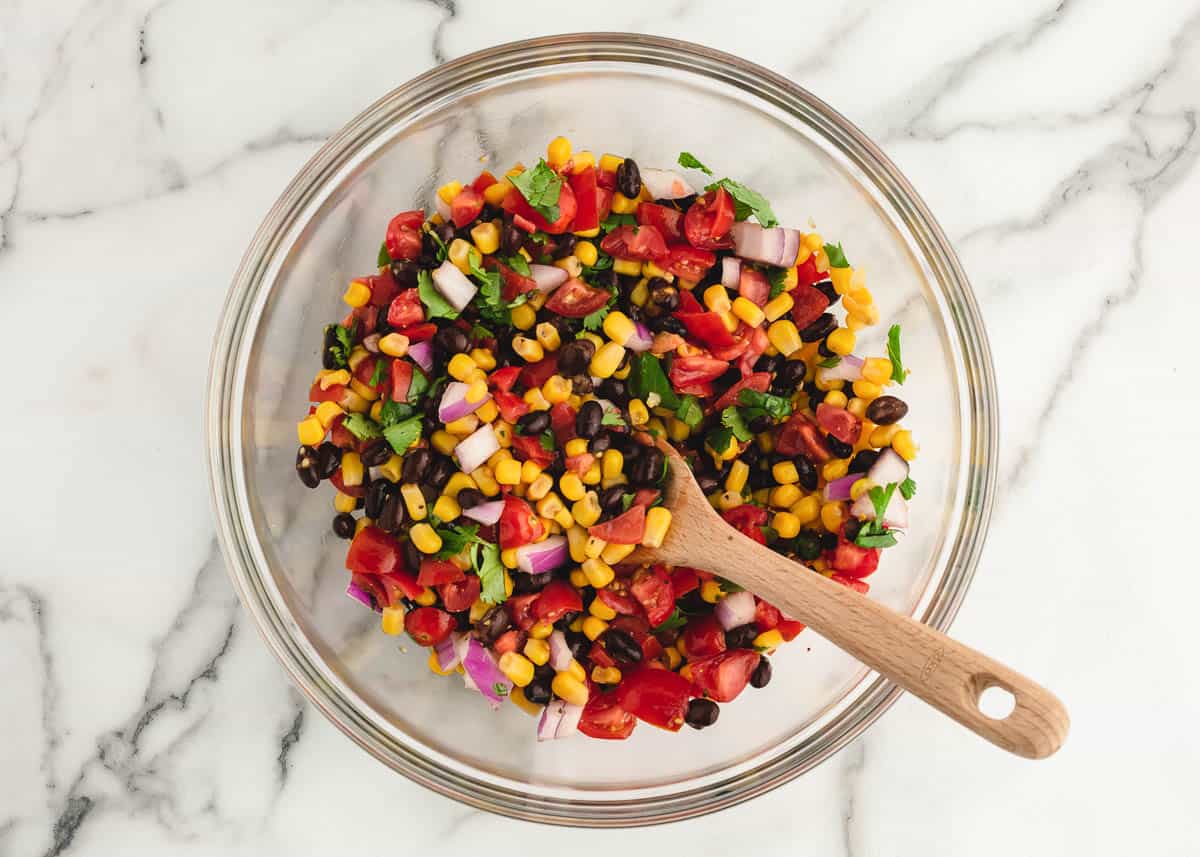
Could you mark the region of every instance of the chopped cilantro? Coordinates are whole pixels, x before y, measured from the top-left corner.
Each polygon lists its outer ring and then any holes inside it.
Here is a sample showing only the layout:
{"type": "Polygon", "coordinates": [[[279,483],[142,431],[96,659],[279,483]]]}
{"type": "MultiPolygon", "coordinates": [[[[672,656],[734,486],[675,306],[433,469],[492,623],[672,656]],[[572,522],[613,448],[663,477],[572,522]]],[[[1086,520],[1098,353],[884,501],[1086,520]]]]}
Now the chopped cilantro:
{"type": "Polygon", "coordinates": [[[530,276],[531,272],[528,261],[523,256],[518,253],[504,260],[506,265],[514,271],[524,276],[530,276]]]}
{"type": "Polygon", "coordinates": [[[679,154],[677,161],[680,166],[697,169],[710,176],[713,175],[712,171],[695,157],[692,153],[684,151],[679,154]]]}
{"type": "Polygon", "coordinates": [[[682,397],[676,411],[676,417],[687,425],[692,429],[696,428],[703,420],[703,411],[696,396],[688,394],[682,397]]]}
{"type": "Polygon", "coordinates": [[[777,420],[791,415],[792,409],[790,401],[785,397],[749,389],[742,389],[739,393],[739,404],[751,408],[760,409],[768,415],[777,420]]]}
{"type": "Polygon", "coordinates": [[[604,320],[610,311],[609,307],[605,306],[589,314],[584,317],[582,323],[584,330],[591,331],[599,330],[602,326],[604,320]]]}
{"type": "Polygon", "coordinates": [[[539,443],[542,448],[547,451],[553,452],[556,446],[554,433],[548,429],[539,436],[539,443]]]}
{"type": "Polygon", "coordinates": [[[469,273],[481,283],[478,295],[481,302],[479,307],[481,316],[485,321],[506,326],[511,323],[510,309],[525,302],[528,296],[522,295],[512,302],[506,302],[501,295],[502,276],[498,271],[488,271],[481,268],[482,257],[473,247],[468,254],[469,273]]]}
{"type": "Polygon", "coordinates": [[[345,368],[348,363],[348,358],[353,346],[351,330],[339,324],[330,325],[339,344],[331,346],[329,350],[332,355],[337,368],[345,368]]]}
{"type": "Polygon", "coordinates": [[[380,423],[385,429],[399,422],[412,416],[414,412],[414,408],[409,404],[392,401],[390,398],[386,398],[383,403],[380,414],[380,423]]]}
{"type": "Polygon", "coordinates": [[[715,577],[723,593],[728,594],[744,591],[743,587],[729,580],[719,577],[715,577]]]}
{"type": "Polygon", "coordinates": [[[683,627],[687,622],[687,616],[676,606],[670,615],[658,625],[653,627],[653,631],[657,633],[663,631],[676,630],[683,627]]]}
{"type": "Polygon", "coordinates": [[[391,259],[387,249],[386,241],[382,242],[377,257],[377,266],[381,268],[390,265],[391,259]]]}
{"type": "Polygon", "coordinates": [[[622,512],[628,511],[631,507],[637,495],[633,493],[623,493],[621,497],[622,508],[622,512]]]}
{"type": "Polygon", "coordinates": [[[729,178],[724,178],[705,187],[706,191],[715,189],[719,186],[724,188],[733,197],[735,205],[735,216],[737,220],[745,220],[752,215],[763,227],[773,227],[777,225],[778,221],[768,201],[759,193],[729,178]]]}
{"type": "Polygon", "coordinates": [[[496,695],[502,697],[509,695],[509,687],[507,684],[500,682],[494,682],[493,686],[493,690],[496,695]]]}
{"type": "Polygon", "coordinates": [[[769,295],[769,299],[774,299],[786,290],[786,282],[788,269],[784,268],[773,268],[768,272],[767,277],[771,287],[769,295]]]}
{"type": "Polygon", "coordinates": [[[374,421],[360,413],[352,413],[345,418],[342,425],[356,437],[362,440],[376,438],[381,436],[380,428],[374,421]]]}
{"type": "Polygon", "coordinates": [[[488,604],[497,604],[506,600],[505,574],[498,545],[486,542],[477,542],[473,552],[472,562],[481,584],[481,600],[488,604]]]}
{"type": "Polygon", "coordinates": [[[477,541],[478,525],[461,526],[454,524],[449,524],[444,527],[437,528],[436,532],[442,540],[442,547],[433,557],[444,560],[459,554],[469,545],[477,541]]]}
{"type": "Polygon", "coordinates": [[[377,359],[370,379],[367,386],[374,387],[384,381],[388,374],[388,361],[383,359],[377,359]]]}
{"type": "Polygon", "coordinates": [[[600,226],[603,231],[608,232],[623,225],[637,225],[636,217],[631,214],[621,214],[611,213],[600,222],[600,226]]]}
{"type": "Polygon", "coordinates": [[[607,254],[599,253],[595,264],[590,266],[583,266],[580,276],[586,280],[596,273],[610,269],[613,264],[613,257],[607,254]]]}
{"type": "Polygon", "coordinates": [[[899,484],[899,491],[905,500],[909,500],[915,495],[917,488],[915,481],[907,477],[899,484]]]}
{"type": "Polygon", "coordinates": [[[834,368],[840,364],[842,358],[838,355],[833,355],[818,362],[817,366],[821,368],[834,368]]]}
{"type": "Polygon", "coordinates": [[[772,544],[779,540],[779,533],[775,528],[768,525],[760,526],[760,531],[768,544],[772,544]]]}
{"type": "Polygon", "coordinates": [[[430,271],[422,269],[418,274],[418,292],[420,299],[426,310],[427,319],[431,320],[435,318],[457,319],[459,313],[441,294],[434,285],[430,271]]]}
{"type": "Polygon", "coordinates": [[[563,183],[561,177],[541,159],[535,167],[518,174],[508,177],[512,184],[519,190],[531,207],[550,223],[556,222],[560,216],[558,201],[563,183]]]}
{"type": "Polygon", "coordinates": [[[413,405],[417,404],[426,394],[430,388],[430,382],[428,377],[420,367],[413,365],[413,372],[406,400],[408,404],[413,405]]]}
{"type": "Polygon", "coordinates": [[[472,328],[470,332],[470,337],[475,340],[494,338],[495,335],[493,331],[486,327],[477,323],[472,328]]]}
{"type": "Polygon", "coordinates": [[[880,527],[878,531],[867,533],[867,527],[864,527],[856,537],[855,544],[861,547],[870,548],[883,548],[893,546],[898,543],[895,537],[888,529],[880,527]]]}
{"type": "Polygon", "coordinates": [[[738,440],[743,442],[751,440],[754,436],[736,407],[727,407],[721,413],[721,419],[722,425],[731,430],[733,434],[738,440]]]}
{"type": "Polygon", "coordinates": [[[601,422],[601,425],[608,426],[618,426],[623,427],[627,425],[620,413],[614,408],[604,410],[601,422]]]}
{"type": "Polygon", "coordinates": [[[661,405],[676,411],[680,404],[680,399],[672,388],[658,358],[647,352],[636,355],[628,380],[630,389],[635,396],[645,402],[651,394],[657,394],[661,405]]]}
{"type": "Polygon", "coordinates": [[[423,418],[419,416],[414,416],[392,425],[383,430],[383,435],[396,452],[402,454],[420,438],[422,429],[423,418]]]}
{"type": "Polygon", "coordinates": [[[884,516],[893,495],[897,487],[897,483],[889,483],[885,488],[877,486],[871,488],[868,493],[875,513],[875,518],[863,524],[854,541],[857,546],[870,548],[879,547],[889,547],[897,543],[894,536],[883,523],[884,516]]]}
{"type": "Polygon", "coordinates": [[[850,268],[843,249],[840,242],[837,244],[825,244],[824,249],[831,268],[850,268]]]}
{"type": "Polygon", "coordinates": [[[706,436],[706,443],[712,450],[718,454],[722,454],[728,449],[734,438],[733,431],[727,427],[723,427],[714,430],[706,436]]]}
{"type": "Polygon", "coordinates": [[[429,235],[437,247],[435,258],[440,262],[445,260],[448,254],[448,248],[435,229],[430,224],[426,223],[422,227],[423,232],[429,235]]]}
{"type": "Polygon", "coordinates": [[[904,368],[901,355],[900,336],[901,330],[900,325],[892,325],[888,332],[887,354],[892,364],[892,372],[891,379],[903,384],[909,373],[904,368]]]}

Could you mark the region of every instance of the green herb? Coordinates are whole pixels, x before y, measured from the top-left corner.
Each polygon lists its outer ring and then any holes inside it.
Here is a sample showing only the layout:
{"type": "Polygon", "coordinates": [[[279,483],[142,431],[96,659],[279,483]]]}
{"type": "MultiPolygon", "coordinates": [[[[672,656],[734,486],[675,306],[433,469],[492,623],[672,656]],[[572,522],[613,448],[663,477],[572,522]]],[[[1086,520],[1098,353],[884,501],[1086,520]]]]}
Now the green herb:
{"type": "Polygon", "coordinates": [[[420,438],[423,420],[421,416],[414,416],[390,426],[383,430],[383,434],[396,453],[402,454],[420,438]]]}
{"type": "Polygon", "coordinates": [[[426,223],[422,225],[422,230],[432,238],[437,248],[435,258],[440,262],[446,260],[448,253],[448,248],[435,229],[430,224],[426,223]]]}
{"type": "Polygon", "coordinates": [[[870,548],[884,548],[894,546],[897,542],[895,536],[885,528],[881,528],[881,531],[863,532],[868,528],[864,527],[858,534],[855,540],[855,544],[861,547],[870,548]]]}
{"type": "Polygon", "coordinates": [[[406,403],[401,403],[393,401],[389,398],[385,398],[381,409],[379,422],[383,428],[387,428],[399,422],[412,416],[415,412],[413,407],[406,403]]]}
{"type": "Polygon", "coordinates": [[[904,368],[901,355],[900,336],[901,330],[900,325],[893,325],[888,330],[887,354],[892,364],[892,372],[891,379],[903,384],[909,373],[904,368]]]}
{"type": "Polygon", "coordinates": [[[332,327],[338,344],[330,346],[330,352],[337,368],[345,368],[348,364],[348,357],[353,347],[351,330],[339,324],[335,324],[326,328],[332,327]]]}
{"type": "Polygon", "coordinates": [[[376,361],[368,386],[374,387],[384,381],[388,374],[388,362],[381,358],[376,361]]]}
{"type": "Polygon", "coordinates": [[[765,540],[769,545],[779,540],[779,534],[776,529],[768,525],[760,526],[760,531],[764,537],[765,540]]]}
{"type": "Polygon", "coordinates": [[[729,594],[744,591],[743,587],[731,581],[720,577],[715,577],[723,593],[729,594]]]}
{"type": "Polygon", "coordinates": [[[486,542],[476,543],[472,558],[472,564],[480,580],[481,586],[481,600],[488,604],[498,604],[506,599],[504,567],[500,559],[500,553],[498,545],[486,542]]]}
{"type": "Polygon", "coordinates": [[[760,409],[774,419],[781,419],[791,415],[792,411],[791,402],[785,397],[749,389],[742,389],[739,393],[739,403],[745,407],[760,409]]]}
{"type": "Polygon", "coordinates": [[[500,682],[494,682],[493,690],[496,695],[502,697],[507,696],[509,692],[509,686],[500,682]]]}
{"type": "Polygon", "coordinates": [[[837,244],[825,244],[824,249],[831,268],[850,268],[843,249],[840,242],[837,244]]]}
{"type": "Polygon", "coordinates": [[[531,272],[528,261],[521,254],[517,254],[504,260],[505,264],[514,271],[524,276],[531,276],[531,272]]]}
{"type": "Polygon", "coordinates": [[[622,508],[622,512],[628,511],[631,507],[637,496],[633,493],[623,493],[621,497],[622,508]]]}
{"type": "Polygon", "coordinates": [[[688,393],[682,397],[676,411],[676,417],[687,425],[692,429],[696,428],[703,420],[703,411],[697,397],[688,393]]]}
{"type": "Polygon", "coordinates": [[[501,295],[502,275],[496,271],[487,271],[481,267],[482,257],[473,247],[468,254],[469,273],[479,281],[481,285],[478,293],[480,314],[484,321],[507,326],[511,323],[511,309],[527,301],[527,295],[522,295],[512,302],[506,302],[501,295]]]}
{"type": "Polygon", "coordinates": [[[584,317],[582,323],[584,330],[591,331],[595,331],[600,329],[606,316],[610,313],[610,308],[605,306],[589,314],[584,317]]]}
{"type": "Polygon", "coordinates": [[[512,184],[519,190],[531,207],[550,223],[555,223],[560,217],[558,202],[563,183],[561,177],[548,166],[544,159],[540,159],[538,164],[533,168],[509,177],[512,184]]]}
{"type": "Polygon", "coordinates": [[[656,394],[660,403],[669,409],[677,410],[681,401],[671,386],[667,377],[663,371],[660,360],[652,354],[644,352],[635,357],[628,381],[630,389],[635,396],[645,402],[651,394],[656,394]]]}
{"type": "Polygon", "coordinates": [[[596,264],[589,266],[583,266],[580,276],[586,280],[597,272],[601,272],[610,269],[613,264],[613,257],[607,254],[598,254],[596,264]]]}
{"type": "Polygon", "coordinates": [[[882,523],[890,501],[897,487],[896,483],[890,483],[885,487],[874,486],[870,489],[868,494],[875,512],[875,518],[863,524],[854,540],[856,545],[869,548],[880,547],[889,547],[897,543],[895,537],[882,523]]]}
{"type": "Polygon", "coordinates": [[[821,553],[820,535],[811,530],[802,530],[793,541],[793,551],[798,559],[805,561],[811,561],[817,559],[821,553]]]}
{"type": "Polygon", "coordinates": [[[360,413],[352,413],[345,418],[342,425],[356,437],[363,440],[376,438],[382,435],[379,426],[372,420],[360,413]]]}
{"type": "Polygon", "coordinates": [[[548,429],[539,435],[539,443],[542,448],[547,451],[553,452],[556,446],[555,437],[552,431],[548,429]]]}
{"type": "Polygon", "coordinates": [[[470,332],[470,337],[473,339],[478,340],[494,338],[495,334],[488,328],[477,323],[472,328],[470,332]]]}
{"type": "Polygon", "coordinates": [[[833,355],[818,362],[817,366],[821,368],[834,368],[840,364],[842,358],[838,355],[833,355]]]}
{"type": "Polygon", "coordinates": [[[614,408],[604,410],[602,418],[601,425],[610,426],[618,426],[623,427],[627,425],[620,413],[614,408]]]}
{"type": "Polygon", "coordinates": [[[434,285],[430,271],[422,269],[418,274],[418,293],[421,301],[425,308],[428,321],[437,318],[456,319],[459,313],[441,294],[434,285]]]}
{"type": "Polygon", "coordinates": [[[712,430],[706,437],[706,443],[712,450],[718,454],[722,454],[728,449],[734,438],[733,432],[728,426],[712,430]]]}
{"type": "Polygon", "coordinates": [[[611,213],[600,222],[600,226],[603,231],[608,232],[623,225],[636,225],[637,221],[635,216],[631,214],[621,214],[611,213]]]}
{"type": "Polygon", "coordinates": [[[909,500],[915,495],[917,488],[916,482],[907,476],[899,485],[899,491],[905,500],[909,500]]]}
{"type": "Polygon", "coordinates": [[[381,268],[390,265],[391,259],[387,249],[386,241],[381,243],[379,251],[377,255],[377,266],[381,268]]]}
{"type": "Polygon", "coordinates": [[[652,629],[655,633],[665,631],[676,630],[683,627],[687,622],[687,616],[676,606],[670,615],[661,623],[652,629]]]}
{"type": "Polygon", "coordinates": [[[459,554],[471,544],[480,540],[477,536],[479,525],[460,526],[455,524],[449,524],[444,527],[435,529],[442,541],[442,548],[435,554],[433,558],[444,560],[459,554]]]}
{"type": "Polygon", "coordinates": [[[743,442],[751,440],[754,436],[736,407],[727,407],[721,413],[721,421],[724,426],[731,430],[733,434],[738,440],[743,442]]]}
{"type": "Polygon", "coordinates": [[[412,377],[406,399],[406,402],[411,405],[417,404],[426,394],[430,388],[430,382],[427,375],[418,366],[414,365],[412,377]]]}
{"type": "Polygon", "coordinates": [[[724,178],[705,187],[705,191],[712,190],[718,187],[724,187],[733,198],[735,205],[735,216],[737,220],[745,220],[752,215],[763,227],[773,227],[777,225],[778,221],[768,201],[759,193],[729,178],[724,178]]]}
{"type": "Polygon", "coordinates": [[[773,268],[768,272],[767,277],[771,287],[769,295],[769,299],[773,299],[784,292],[786,289],[787,269],[781,268],[773,268]]]}
{"type": "Polygon", "coordinates": [[[680,166],[697,169],[710,176],[713,175],[712,171],[695,157],[692,153],[684,151],[679,154],[677,161],[680,166]]]}

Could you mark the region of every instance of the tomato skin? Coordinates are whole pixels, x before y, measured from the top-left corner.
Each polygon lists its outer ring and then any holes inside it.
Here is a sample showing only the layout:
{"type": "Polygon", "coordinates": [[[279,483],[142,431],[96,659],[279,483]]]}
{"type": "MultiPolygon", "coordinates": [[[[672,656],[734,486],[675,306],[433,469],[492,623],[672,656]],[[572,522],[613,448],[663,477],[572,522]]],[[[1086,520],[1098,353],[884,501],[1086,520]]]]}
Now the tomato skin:
{"type": "Polygon", "coordinates": [[[869,590],[869,585],[863,580],[836,573],[829,579],[862,594],[866,594],[869,590]]]}
{"type": "Polygon", "coordinates": [[[780,426],[776,433],[775,451],[788,457],[803,454],[815,464],[823,463],[831,459],[832,455],[818,427],[805,414],[794,414],[789,420],[780,426]]]}
{"type": "Polygon", "coordinates": [[[644,226],[653,226],[666,238],[672,241],[683,241],[682,225],[683,213],[671,207],[648,202],[641,202],[638,207],[636,213],[637,222],[644,226]]]}
{"type": "Polygon", "coordinates": [[[566,614],[581,611],[583,607],[581,597],[578,591],[565,580],[554,579],[544,587],[542,591],[537,595],[532,607],[533,616],[539,621],[553,623],[566,614]]]}
{"type": "Polygon", "coordinates": [[[510,392],[515,384],[522,371],[522,367],[518,365],[514,365],[494,370],[489,376],[488,381],[493,390],[497,390],[505,392],[510,392]]]}
{"type": "Polygon", "coordinates": [[[533,227],[527,230],[531,232],[539,229],[550,234],[560,234],[566,231],[574,219],[577,208],[577,200],[569,182],[563,181],[557,204],[561,216],[553,223],[548,223],[544,217],[533,208],[515,186],[510,190],[501,204],[502,208],[513,213],[515,217],[523,218],[533,227]]]}
{"type": "Polygon", "coordinates": [[[385,574],[405,569],[400,546],[396,539],[378,527],[366,526],[355,535],[348,550],[345,562],[346,568],[353,573],[366,574],[385,574]]]}
{"type": "Polygon", "coordinates": [[[429,647],[436,645],[448,637],[455,625],[453,617],[447,612],[433,606],[425,606],[409,611],[405,617],[405,627],[410,636],[420,645],[429,647]]]}
{"type": "Polygon", "coordinates": [[[483,263],[485,268],[499,270],[503,281],[502,297],[508,301],[513,301],[519,296],[535,289],[537,284],[533,278],[521,274],[498,260],[493,256],[488,256],[483,263]]]}
{"type": "MultiPolygon", "coordinates": [[[[349,486],[345,485],[343,475],[340,468],[332,474],[329,481],[339,492],[355,498],[360,498],[365,496],[365,489],[364,485],[349,486]]],[[[355,439],[356,443],[352,449],[357,449],[357,439],[355,439]]]]}
{"type": "Polygon", "coordinates": [[[401,328],[395,332],[405,335],[412,342],[418,342],[432,339],[436,334],[438,329],[436,324],[432,323],[423,323],[401,328]]]}
{"type": "Polygon", "coordinates": [[[423,589],[412,574],[403,570],[397,570],[390,573],[374,576],[387,596],[386,606],[394,607],[399,605],[404,598],[414,599],[422,593],[423,589]]]}
{"type": "Polygon", "coordinates": [[[825,551],[825,559],[836,572],[846,577],[856,579],[867,577],[876,571],[882,549],[876,548],[864,548],[845,540],[844,535],[840,535],[838,545],[831,551],[825,551]]]}
{"type": "Polygon", "coordinates": [[[777,627],[782,618],[781,612],[775,607],[768,602],[761,599],[756,598],[755,619],[755,624],[760,633],[774,629],[777,627]]]}
{"type": "Polygon", "coordinates": [[[342,397],[346,388],[346,385],[336,384],[330,385],[327,389],[322,390],[318,381],[315,380],[309,391],[308,398],[310,402],[320,402],[329,401],[338,402],[342,397]]]}
{"type": "Polygon", "coordinates": [[[738,358],[738,368],[745,377],[753,373],[755,364],[765,351],[769,344],[769,340],[766,330],[760,326],[749,330],[747,350],[738,358]]]}
{"type": "Polygon", "coordinates": [[[389,257],[393,260],[413,260],[420,256],[422,243],[419,229],[424,220],[424,212],[420,210],[400,212],[392,218],[388,225],[385,236],[385,244],[389,257]]]}
{"type": "Polygon", "coordinates": [[[576,409],[566,402],[560,402],[553,405],[550,411],[551,425],[552,430],[559,445],[563,445],[575,437],[575,423],[577,414],[576,409]]]}
{"type": "Polygon", "coordinates": [[[617,258],[656,261],[660,261],[666,258],[668,254],[666,242],[661,232],[653,226],[639,226],[623,225],[609,232],[601,242],[601,250],[617,258]]]}
{"type": "Polygon", "coordinates": [[[799,330],[803,330],[812,324],[825,312],[829,305],[828,297],[819,290],[811,286],[801,285],[791,292],[794,303],[791,313],[793,321],[799,330]]]}
{"type": "Polygon", "coordinates": [[[767,523],[768,513],[766,509],[751,503],[744,503],[743,505],[722,513],[724,520],[744,535],[756,541],[761,544],[765,544],[765,537],[760,529],[767,523]]]}
{"type": "Polygon", "coordinates": [[[727,362],[708,357],[699,355],[690,357],[674,359],[668,374],[669,380],[674,388],[683,392],[682,387],[705,383],[715,380],[729,368],[727,362]]]}
{"type": "Polygon", "coordinates": [[[578,232],[590,230],[598,227],[600,222],[598,189],[596,171],[594,167],[589,167],[584,170],[570,175],[569,180],[576,202],[576,209],[571,227],[573,231],[578,232]]]}
{"type": "Polygon", "coordinates": [[[766,275],[760,271],[743,265],[739,279],[739,295],[750,300],[760,307],[765,306],[769,298],[771,287],[766,275]]]}
{"type": "Polygon", "coordinates": [[[471,184],[471,188],[481,193],[491,186],[499,182],[489,170],[483,170],[471,184]]]}
{"type": "Polygon", "coordinates": [[[396,294],[388,307],[387,316],[387,323],[394,328],[403,328],[425,321],[424,310],[417,289],[405,289],[396,294]]]}
{"type": "Polygon", "coordinates": [[[355,308],[348,313],[340,323],[343,327],[354,330],[357,337],[364,337],[374,332],[377,326],[380,308],[369,304],[364,306],[355,308]]]}
{"type": "Polygon", "coordinates": [[[725,632],[716,617],[710,614],[705,616],[695,617],[689,620],[682,634],[683,643],[689,659],[703,658],[719,654],[726,650],[725,632]]]}
{"type": "Polygon", "coordinates": [[[607,290],[592,287],[577,278],[570,278],[553,292],[544,307],[550,312],[572,318],[582,318],[603,307],[608,302],[610,295],[607,290]]]}
{"type": "Polygon", "coordinates": [[[673,592],[678,599],[683,596],[699,587],[699,578],[694,569],[687,567],[680,566],[673,569],[671,576],[673,592]]]}
{"type": "Polygon", "coordinates": [[[624,615],[638,615],[641,611],[640,604],[624,590],[626,585],[622,582],[621,587],[617,588],[618,581],[614,581],[604,588],[597,591],[597,596],[601,602],[609,607],[619,614],[624,615]]]}
{"type": "Polygon", "coordinates": [[[530,410],[530,406],[519,396],[515,394],[496,390],[493,394],[493,399],[503,418],[506,422],[513,423],[530,410]]]}
{"type": "Polygon", "coordinates": [[[816,254],[812,253],[805,259],[798,263],[797,268],[798,282],[799,286],[810,286],[823,280],[828,279],[828,276],[818,271],[816,267],[816,254]]]}
{"type": "Polygon", "coordinates": [[[527,388],[540,387],[553,375],[557,372],[557,354],[552,352],[549,356],[538,362],[525,365],[522,369],[520,376],[521,381],[527,388]]]}
{"type": "Polygon", "coordinates": [[[481,583],[478,577],[474,575],[465,575],[459,580],[446,582],[441,584],[437,588],[446,609],[451,612],[458,612],[469,609],[479,597],[481,590],[481,583]]]}
{"type": "Polygon", "coordinates": [[[534,514],[532,508],[524,500],[510,494],[504,497],[504,507],[499,520],[499,545],[502,550],[519,547],[532,542],[541,535],[543,526],[534,514]]]}
{"type": "Polygon", "coordinates": [[[759,392],[766,392],[770,386],[771,378],[770,373],[759,372],[750,374],[734,384],[719,398],[713,406],[714,411],[718,411],[730,406],[738,404],[741,390],[746,389],[759,392]]]}
{"type": "Polygon", "coordinates": [[[638,544],[642,540],[645,530],[646,508],[641,505],[631,505],[629,509],[611,520],[589,527],[588,531],[591,536],[601,539],[608,543],[625,544],[638,544]]]}
{"type": "Polygon", "coordinates": [[[698,248],[708,250],[727,249],[733,246],[732,237],[728,234],[734,220],[734,207],[732,198],[724,188],[719,188],[703,195],[692,204],[684,218],[684,233],[689,243],[698,248]]]}
{"type": "Polygon", "coordinates": [[[391,369],[391,390],[390,397],[392,401],[401,403],[406,402],[415,370],[414,364],[399,358],[393,358],[391,369]]]}
{"type": "Polygon", "coordinates": [[[783,618],[780,621],[777,627],[785,641],[790,642],[804,630],[806,626],[799,621],[783,618]]]}
{"type": "Polygon", "coordinates": [[[544,470],[553,460],[553,453],[542,446],[539,438],[535,436],[513,434],[512,443],[515,458],[522,461],[532,461],[544,470]]]}
{"type": "Polygon", "coordinates": [[[636,573],[630,585],[631,592],[641,605],[646,614],[646,618],[651,626],[658,626],[670,616],[675,606],[675,598],[670,577],[663,566],[657,565],[648,569],[644,569],[636,573]]]}
{"type": "Polygon", "coordinates": [[[389,269],[382,273],[365,278],[371,290],[369,304],[379,309],[387,308],[400,289],[399,285],[392,276],[389,269]]]}
{"type": "MultiPolygon", "coordinates": [[[[358,439],[344,426],[344,415],[340,415],[335,418],[330,427],[330,441],[343,450],[357,450],[359,443],[358,439]]],[[[340,477],[340,471],[334,475],[340,477]]]]}
{"type": "Polygon", "coordinates": [[[369,355],[358,363],[353,373],[354,378],[363,385],[381,394],[388,386],[389,374],[386,370],[379,381],[372,385],[371,380],[375,375],[376,366],[381,361],[387,361],[386,357],[382,355],[369,355]]]}
{"type": "Polygon", "coordinates": [[[663,266],[667,271],[684,280],[695,281],[701,280],[716,263],[716,256],[710,251],[692,247],[685,244],[672,245],[663,266]]]}
{"type": "Polygon", "coordinates": [[[735,649],[706,658],[689,661],[694,687],[708,697],[718,702],[729,702],[736,698],[746,686],[761,658],[759,653],[749,649],[735,649]]]}
{"type": "Polygon", "coordinates": [[[685,325],[691,338],[700,342],[707,346],[717,348],[733,345],[737,342],[733,335],[725,326],[720,314],[712,311],[690,313],[676,312],[675,316],[685,325]]]}
{"type": "Polygon", "coordinates": [[[673,671],[645,666],[641,666],[626,675],[617,690],[617,702],[621,708],[646,722],[669,731],[678,731],[684,723],[689,699],[692,694],[692,689],[688,681],[673,671]]]}
{"type": "Polygon", "coordinates": [[[816,408],[816,417],[818,425],[824,430],[844,443],[852,445],[857,443],[861,435],[862,423],[860,419],[844,408],[822,403],[816,408]]]}
{"type": "Polygon", "coordinates": [[[511,629],[500,635],[491,646],[493,652],[497,657],[508,652],[517,651],[523,646],[527,636],[522,630],[511,629]]]}
{"type": "Polygon", "coordinates": [[[436,586],[446,583],[462,580],[465,576],[464,572],[456,565],[448,560],[424,559],[421,563],[417,581],[422,586],[436,586]]]}
{"type": "Polygon", "coordinates": [[[537,622],[533,614],[533,606],[540,596],[539,592],[525,595],[509,597],[504,604],[513,621],[520,629],[528,630],[537,622]]]}
{"type": "Polygon", "coordinates": [[[592,738],[618,740],[628,738],[636,726],[636,717],[622,708],[618,700],[618,691],[592,694],[584,708],[578,727],[582,733],[592,738]]]}
{"type": "Polygon", "coordinates": [[[564,463],[566,470],[582,478],[585,475],[595,462],[595,456],[589,452],[567,457],[564,463]]]}

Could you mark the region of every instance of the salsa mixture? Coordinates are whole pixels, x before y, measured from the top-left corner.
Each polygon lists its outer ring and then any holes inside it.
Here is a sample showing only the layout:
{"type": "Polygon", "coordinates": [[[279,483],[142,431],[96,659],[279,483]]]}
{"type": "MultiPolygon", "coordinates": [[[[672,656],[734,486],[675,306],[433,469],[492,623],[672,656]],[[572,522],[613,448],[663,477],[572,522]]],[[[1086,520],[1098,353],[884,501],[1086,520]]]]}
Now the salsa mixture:
{"type": "Polygon", "coordinates": [[[855,356],[857,332],[881,320],[862,273],[818,234],[780,226],[766,197],[737,181],[719,178],[687,151],[677,161],[697,182],[674,170],[642,168],[631,158],[577,151],[560,136],[532,168],[517,164],[499,179],[485,170],[467,186],[453,181],[436,191],[435,212],[402,211],[388,223],[375,273],[352,280],[344,294],[348,315],[326,328],[307,415],[298,424],[297,476],[311,489],[326,479],[335,487],[333,532],[348,541],[349,594],[381,615],[382,631],[429,647],[429,669],[461,679],[496,707],[507,699],[540,718],[537,737],[627,738],[640,720],[668,730],[709,727],[746,686],[764,687],[772,676],[769,655],[804,629],[770,604],[703,569],[627,564],[636,546],[658,547],[670,531],[672,512],[661,503],[667,460],[652,438],[665,438],[682,452],[708,498],[732,528],[798,562],[797,573],[819,573],[859,592],[907,522],[915,439],[900,425],[909,407],[885,389],[905,381],[898,325],[888,332],[886,355],[855,356]]]}

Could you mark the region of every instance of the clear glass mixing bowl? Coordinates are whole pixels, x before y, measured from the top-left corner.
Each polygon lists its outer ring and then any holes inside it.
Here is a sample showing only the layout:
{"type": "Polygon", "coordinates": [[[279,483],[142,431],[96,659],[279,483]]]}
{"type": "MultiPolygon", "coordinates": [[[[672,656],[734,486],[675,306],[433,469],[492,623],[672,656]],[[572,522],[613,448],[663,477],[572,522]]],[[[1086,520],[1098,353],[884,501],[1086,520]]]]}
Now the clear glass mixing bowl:
{"type": "Polygon", "coordinates": [[[842,240],[853,263],[865,268],[886,324],[860,337],[860,352],[879,353],[888,321],[903,324],[905,361],[914,371],[902,394],[912,407],[906,422],[921,444],[912,530],[871,579],[871,596],[942,629],[948,627],[971,579],[985,534],[995,478],[996,396],[988,345],[972,292],[946,238],[912,187],[866,137],[830,107],[782,77],[732,56],[689,43],[632,35],[582,34],[504,45],[450,62],[400,87],[359,115],[325,145],[289,185],[257,231],[234,280],[216,337],[208,395],[208,453],[220,538],[235,587],[272,650],[308,697],[355,742],[404,775],[465,803],[515,817],[573,825],[614,826],[678,820],[738,803],[804,773],[861,733],[895,700],[899,690],[809,632],[777,653],[773,683],[726,706],[715,728],[670,734],[643,725],[629,741],[566,740],[538,744],[533,720],[513,705],[495,714],[457,681],[431,675],[422,649],[379,632],[377,617],[345,596],[344,543],[330,533],[331,492],[305,490],[294,475],[295,426],[316,368],[323,324],[342,314],[340,296],[349,278],[371,271],[385,223],[398,210],[427,206],[440,183],[537,157],[551,137],[563,133],[583,149],[633,154],[643,165],[671,166],[682,148],[769,196],[781,220],[842,240]]]}

